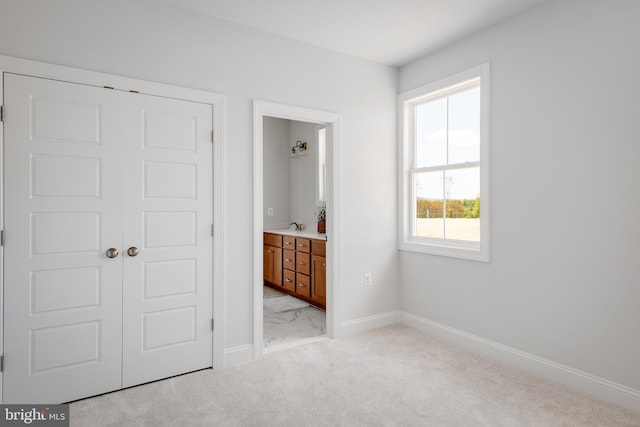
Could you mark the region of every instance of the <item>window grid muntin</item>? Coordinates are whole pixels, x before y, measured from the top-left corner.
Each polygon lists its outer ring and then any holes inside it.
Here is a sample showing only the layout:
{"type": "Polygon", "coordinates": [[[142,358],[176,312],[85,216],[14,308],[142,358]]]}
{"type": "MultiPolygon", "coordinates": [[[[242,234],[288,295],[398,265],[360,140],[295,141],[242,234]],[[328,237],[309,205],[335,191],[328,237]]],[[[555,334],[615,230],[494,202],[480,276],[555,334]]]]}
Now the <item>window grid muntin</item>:
{"type": "MultiPolygon", "coordinates": [[[[416,178],[419,173],[451,170],[477,167],[480,168],[479,186],[482,190],[482,171],[481,160],[454,164],[448,164],[449,158],[449,97],[454,95],[477,87],[481,89],[481,75],[406,101],[409,112],[410,146],[410,161],[411,167],[408,171],[410,180],[410,206],[408,214],[410,218],[410,231],[409,240],[433,244],[438,242],[455,241],[458,245],[466,246],[462,243],[469,243],[470,248],[479,248],[480,241],[450,239],[446,237],[446,196],[443,197],[444,225],[443,238],[422,237],[417,235],[417,187],[416,178]],[[446,156],[447,164],[440,165],[417,167],[417,107],[425,103],[435,101],[446,97],[446,156]]],[[[480,119],[480,135],[482,135],[482,117],[480,119]]],[[[481,137],[480,148],[481,154],[483,141],[481,137]]],[[[482,100],[479,112],[482,116],[482,100]]],[[[482,210],[478,221],[482,222],[482,210]]],[[[481,242],[482,236],[481,230],[480,237],[481,242]]],[[[446,193],[443,187],[443,194],[446,193]]]]}

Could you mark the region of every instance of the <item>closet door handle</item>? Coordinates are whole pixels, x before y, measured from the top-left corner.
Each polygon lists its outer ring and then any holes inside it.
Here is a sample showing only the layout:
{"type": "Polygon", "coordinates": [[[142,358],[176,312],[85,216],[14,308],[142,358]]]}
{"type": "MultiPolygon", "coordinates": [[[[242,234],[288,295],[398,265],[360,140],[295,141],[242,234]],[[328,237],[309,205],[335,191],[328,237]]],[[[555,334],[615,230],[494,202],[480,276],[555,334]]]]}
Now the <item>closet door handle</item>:
{"type": "Polygon", "coordinates": [[[106,252],[106,256],[109,258],[116,258],[119,254],[118,250],[115,248],[109,248],[106,252]]]}
{"type": "Polygon", "coordinates": [[[131,257],[134,257],[138,255],[139,253],[139,249],[136,247],[132,246],[127,250],[127,254],[131,257]]]}

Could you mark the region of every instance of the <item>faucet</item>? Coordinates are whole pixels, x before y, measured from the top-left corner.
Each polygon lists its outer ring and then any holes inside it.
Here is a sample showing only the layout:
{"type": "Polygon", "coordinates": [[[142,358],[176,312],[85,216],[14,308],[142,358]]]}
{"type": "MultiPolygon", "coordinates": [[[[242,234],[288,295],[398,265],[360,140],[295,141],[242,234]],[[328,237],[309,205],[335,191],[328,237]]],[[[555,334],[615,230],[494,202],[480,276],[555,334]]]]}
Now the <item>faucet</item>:
{"type": "Polygon", "coordinates": [[[299,224],[295,222],[291,222],[290,225],[295,225],[296,229],[296,231],[303,231],[304,226],[303,224],[299,224]]]}

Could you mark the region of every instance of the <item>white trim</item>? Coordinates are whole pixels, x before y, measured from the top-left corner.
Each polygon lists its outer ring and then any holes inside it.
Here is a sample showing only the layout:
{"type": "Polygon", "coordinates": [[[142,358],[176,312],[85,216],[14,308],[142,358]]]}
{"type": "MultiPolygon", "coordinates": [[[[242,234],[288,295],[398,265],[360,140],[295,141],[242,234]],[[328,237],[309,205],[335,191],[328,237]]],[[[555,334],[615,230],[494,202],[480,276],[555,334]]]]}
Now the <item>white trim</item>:
{"type": "Polygon", "coordinates": [[[316,155],[314,163],[315,165],[315,194],[316,206],[321,206],[322,203],[326,203],[326,169],[327,171],[326,164],[327,155],[326,144],[326,127],[323,125],[318,125],[315,127],[316,149],[316,155]],[[320,176],[320,161],[321,153],[324,157],[324,169],[323,174],[324,182],[321,182],[320,176]],[[324,130],[324,153],[321,149],[320,144],[320,132],[324,130]],[[322,186],[324,200],[320,200],[320,188],[322,186]]]}
{"type": "Polygon", "coordinates": [[[387,326],[401,322],[401,311],[393,311],[391,312],[383,313],[342,322],[343,335],[346,336],[355,334],[387,326]]]}
{"type": "MultiPolygon", "coordinates": [[[[4,187],[4,132],[4,122],[0,122],[0,229],[4,230],[4,187]]],[[[3,310],[4,306],[4,246],[0,246],[0,332],[3,336],[0,336],[0,355],[4,355],[4,314],[3,310]]],[[[3,70],[7,68],[4,62],[5,61],[4,57],[0,56],[0,105],[4,105],[4,85],[3,70]]],[[[4,382],[3,381],[3,372],[0,370],[0,399],[0,403],[4,402],[3,397],[4,382]]]]}
{"type": "MultiPolygon", "coordinates": [[[[222,94],[143,80],[27,60],[0,55],[0,74],[6,72],[77,83],[100,87],[107,86],[124,91],[135,90],[139,93],[208,104],[212,106],[214,131],[213,164],[213,221],[215,233],[213,244],[213,303],[212,307],[215,326],[213,333],[212,365],[215,369],[223,366],[224,294],[223,250],[224,246],[223,235],[224,226],[223,211],[225,197],[223,180],[224,150],[224,118],[225,98],[222,94]]],[[[0,299],[3,292],[3,283],[0,282],[0,299]]],[[[0,342],[0,355],[4,344],[0,342]]],[[[0,300],[0,315],[3,307],[0,300]]],[[[4,195],[0,194],[0,199],[3,200],[4,195]]],[[[0,89],[3,80],[0,78],[0,89]]],[[[0,280],[4,277],[0,273],[0,280]]],[[[2,397],[0,390],[0,402],[2,397]]],[[[0,224],[4,225],[3,219],[0,224]]]]}
{"type": "Polygon", "coordinates": [[[490,64],[486,63],[442,79],[399,94],[398,99],[398,207],[398,244],[399,250],[454,257],[471,260],[488,262],[490,258],[490,231],[489,227],[491,214],[490,187],[490,141],[489,136],[490,118],[490,64]],[[414,198],[412,194],[411,171],[414,167],[411,163],[413,158],[410,132],[404,131],[410,128],[410,102],[441,95],[441,90],[457,84],[464,89],[470,80],[480,77],[481,105],[481,122],[480,169],[481,216],[480,243],[442,239],[420,239],[412,236],[412,222],[409,217],[413,211],[414,198]]]}
{"type": "Polygon", "coordinates": [[[327,125],[327,189],[327,212],[329,220],[327,224],[327,257],[328,261],[327,272],[327,336],[332,337],[340,336],[341,302],[340,282],[341,272],[340,261],[341,257],[340,170],[340,116],[335,113],[258,100],[254,100],[253,107],[253,250],[253,281],[254,285],[253,312],[253,351],[255,360],[261,358],[263,354],[263,262],[262,256],[263,242],[263,122],[264,116],[327,125]]]}
{"type": "Polygon", "coordinates": [[[325,341],[331,339],[326,335],[320,335],[320,336],[304,338],[295,341],[273,346],[268,347],[264,348],[263,353],[264,355],[276,352],[309,344],[321,341],[325,341]]]}
{"type": "Polygon", "coordinates": [[[224,366],[224,331],[225,307],[224,300],[225,296],[224,289],[224,209],[226,197],[226,189],[224,183],[224,155],[225,129],[225,100],[222,96],[219,101],[213,105],[214,112],[213,177],[213,234],[213,251],[214,255],[213,264],[213,313],[215,321],[215,327],[213,333],[213,368],[220,368],[224,366]]]}
{"type": "Polygon", "coordinates": [[[225,368],[249,362],[253,360],[253,345],[247,344],[224,349],[224,361],[223,365],[225,368]]]}
{"type": "Polygon", "coordinates": [[[579,391],[596,398],[620,405],[635,411],[640,411],[640,391],[568,366],[560,364],[508,346],[432,321],[428,319],[405,312],[401,312],[399,316],[401,323],[446,341],[466,347],[475,352],[483,354],[536,375],[562,384],[572,389],[579,391]]]}

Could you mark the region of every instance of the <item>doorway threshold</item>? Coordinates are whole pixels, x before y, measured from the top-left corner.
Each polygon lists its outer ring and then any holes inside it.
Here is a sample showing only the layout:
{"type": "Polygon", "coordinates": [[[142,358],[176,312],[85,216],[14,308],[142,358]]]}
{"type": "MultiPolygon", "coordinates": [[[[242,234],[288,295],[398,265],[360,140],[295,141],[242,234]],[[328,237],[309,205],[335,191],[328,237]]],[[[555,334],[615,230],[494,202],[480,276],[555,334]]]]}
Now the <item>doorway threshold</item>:
{"type": "Polygon", "coordinates": [[[305,338],[294,341],[272,346],[263,348],[263,354],[267,354],[288,349],[297,347],[321,341],[329,340],[331,338],[326,334],[318,336],[305,338]]]}

